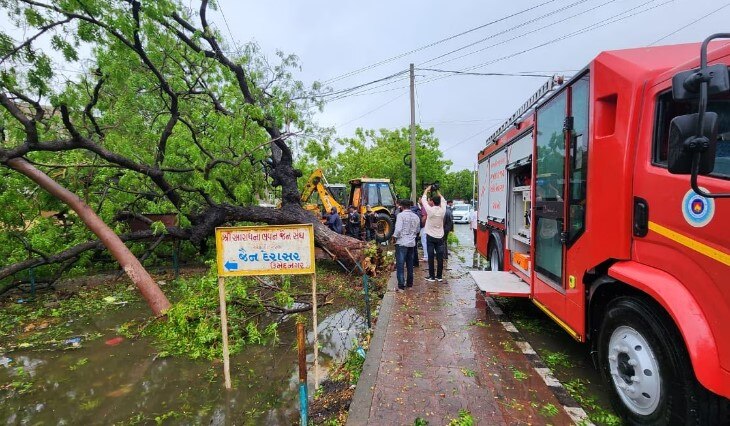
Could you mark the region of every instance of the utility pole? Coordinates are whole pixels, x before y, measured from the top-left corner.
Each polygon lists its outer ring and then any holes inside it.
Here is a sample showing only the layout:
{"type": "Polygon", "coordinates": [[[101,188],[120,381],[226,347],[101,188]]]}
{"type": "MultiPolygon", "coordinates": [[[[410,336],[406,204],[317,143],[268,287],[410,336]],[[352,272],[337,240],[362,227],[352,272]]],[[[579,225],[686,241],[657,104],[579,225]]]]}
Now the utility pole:
{"type": "Polygon", "coordinates": [[[417,199],[416,178],[416,156],[415,133],[415,83],[414,64],[410,63],[410,104],[411,114],[410,135],[411,157],[411,199],[415,204],[417,199]]]}

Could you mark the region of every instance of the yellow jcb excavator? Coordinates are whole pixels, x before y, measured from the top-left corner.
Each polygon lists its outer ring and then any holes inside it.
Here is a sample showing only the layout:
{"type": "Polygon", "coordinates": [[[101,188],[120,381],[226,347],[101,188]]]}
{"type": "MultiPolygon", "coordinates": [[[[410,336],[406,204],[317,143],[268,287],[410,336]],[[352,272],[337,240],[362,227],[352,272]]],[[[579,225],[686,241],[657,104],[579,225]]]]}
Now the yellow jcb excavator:
{"type": "Polygon", "coordinates": [[[333,207],[338,211],[344,222],[347,218],[347,205],[353,205],[361,215],[361,229],[364,229],[366,206],[370,206],[376,217],[376,242],[382,242],[390,239],[394,230],[395,196],[392,190],[389,179],[375,178],[359,178],[350,180],[350,191],[348,204],[344,206],[345,194],[345,186],[341,184],[329,184],[323,174],[322,169],[316,169],[310,176],[301,195],[301,200],[305,208],[319,217],[325,212],[329,213],[333,207]],[[318,197],[319,203],[308,203],[315,192],[318,197]]]}

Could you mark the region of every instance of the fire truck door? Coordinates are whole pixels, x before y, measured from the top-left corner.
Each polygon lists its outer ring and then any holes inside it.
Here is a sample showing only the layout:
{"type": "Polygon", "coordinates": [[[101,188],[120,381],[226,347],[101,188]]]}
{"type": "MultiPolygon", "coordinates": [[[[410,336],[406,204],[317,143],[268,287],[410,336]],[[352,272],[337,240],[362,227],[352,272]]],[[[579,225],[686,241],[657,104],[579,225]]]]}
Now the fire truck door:
{"type": "Polygon", "coordinates": [[[537,113],[536,133],[535,194],[533,230],[535,275],[533,289],[533,298],[539,306],[559,317],[565,318],[565,288],[563,282],[565,223],[565,170],[566,150],[564,126],[567,110],[567,90],[563,92],[541,107],[537,113]]]}

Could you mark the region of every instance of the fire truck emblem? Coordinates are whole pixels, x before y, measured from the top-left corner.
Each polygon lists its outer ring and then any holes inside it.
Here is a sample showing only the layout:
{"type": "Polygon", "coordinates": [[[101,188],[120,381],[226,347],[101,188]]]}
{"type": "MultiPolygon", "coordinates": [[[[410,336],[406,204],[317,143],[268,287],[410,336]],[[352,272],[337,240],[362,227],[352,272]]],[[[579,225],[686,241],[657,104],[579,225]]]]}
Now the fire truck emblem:
{"type": "MultiPolygon", "coordinates": [[[[714,215],[714,200],[703,197],[699,195],[692,190],[689,190],[684,197],[682,205],[682,211],[685,219],[692,227],[704,227],[711,221],[714,215]]],[[[708,191],[704,188],[700,188],[704,191],[708,191]]]]}

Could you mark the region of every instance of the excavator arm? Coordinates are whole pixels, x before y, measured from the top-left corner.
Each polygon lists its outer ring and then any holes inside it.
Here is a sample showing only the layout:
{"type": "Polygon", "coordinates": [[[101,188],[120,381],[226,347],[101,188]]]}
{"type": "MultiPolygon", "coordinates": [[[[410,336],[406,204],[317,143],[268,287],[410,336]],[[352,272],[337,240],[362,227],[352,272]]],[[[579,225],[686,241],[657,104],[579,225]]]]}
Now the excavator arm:
{"type": "MultiPolygon", "coordinates": [[[[327,213],[331,211],[332,207],[335,207],[337,211],[341,216],[345,214],[345,208],[341,204],[337,202],[335,198],[326,187],[327,182],[321,169],[315,169],[312,173],[306,183],[301,195],[301,202],[306,205],[315,191],[317,192],[321,202],[327,213]]],[[[310,208],[309,206],[305,206],[309,211],[320,210],[317,206],[310,208]]]]}

